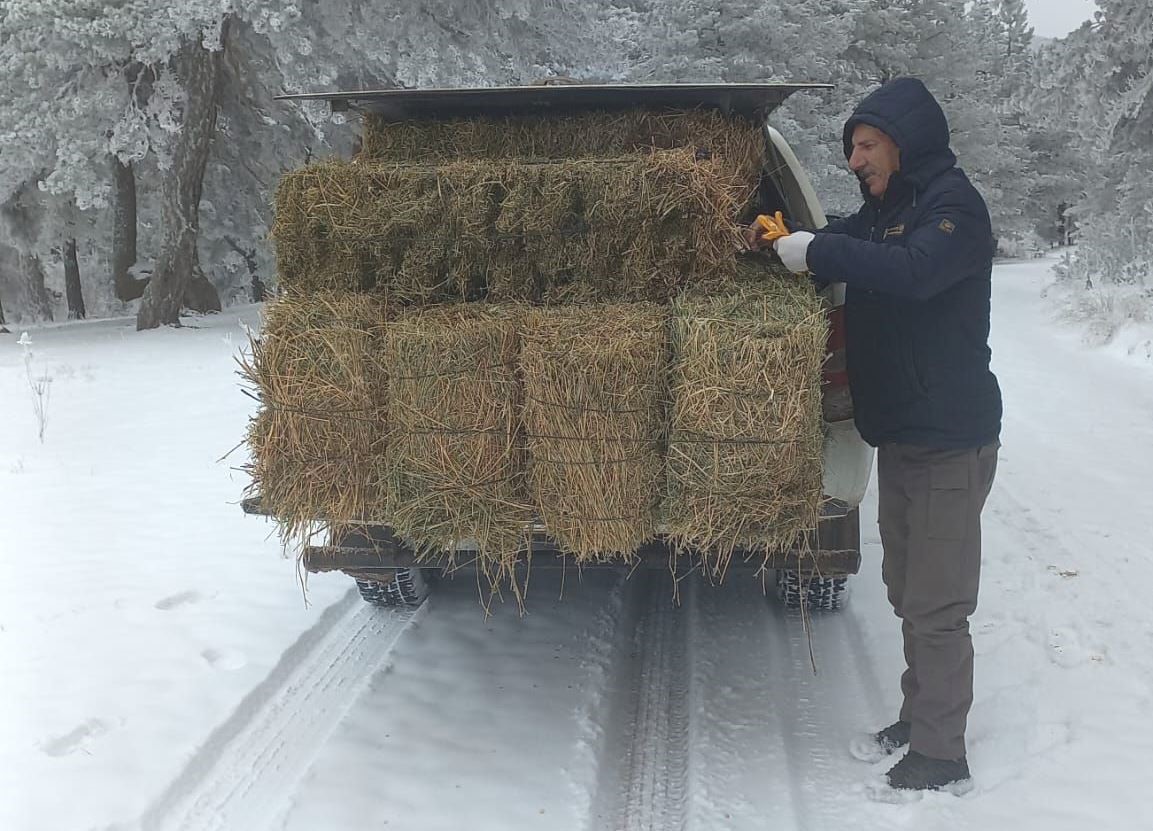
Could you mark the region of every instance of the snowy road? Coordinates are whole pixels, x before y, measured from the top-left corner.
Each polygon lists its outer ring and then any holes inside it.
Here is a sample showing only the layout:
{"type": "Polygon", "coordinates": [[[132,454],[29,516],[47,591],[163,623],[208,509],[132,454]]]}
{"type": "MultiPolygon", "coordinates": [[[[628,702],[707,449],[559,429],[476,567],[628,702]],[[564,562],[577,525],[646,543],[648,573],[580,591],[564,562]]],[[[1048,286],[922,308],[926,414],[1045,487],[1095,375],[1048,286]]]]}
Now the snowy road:
{"type": "Polygon", "coordinates": [[[269,827],[282,797],[296,786],[317,752],[362,693],[369,679],[390,653],[399,636],[423,614],[425,609],[403,609],[385,614],[364,604],[356,592],[350,592],[341,602],[331,607],[317,626],[287,651],[269,677],[248,696],[232,717],[215,732],[141,822],[144,828],[201,829],[259,829],[269,827]]]}
{"type": "Polygon", "coordinates": [[[18,405],[0,413],[0,654],[0,828],[22,831],[217,829],[240,831],[454,830],[777,829],[788,831],[999,829],[1050,831],[1148,828],[1148,754],[1153,745],[1153,562],[1149,550],[1153,443],[1153,365],[1088,348],[1049,320],[1039,299],[1046,263],[1007,263],[995,270],[993,347],[1007,405],[1001,465],[986,515],[982,598],[972,629],[979,657],[968,750],[978,787],[964,799],[938,794],[904,807],[867,802],[864,785],[886,768],[855,762],[845,749],[854,732],[890,721],[898,702],[899,633],[884,598],[872,491],[862,509],[863,565],[847,609],[812,620],[813,673],[805,631],[751,576],[733,577],[721,588],[686,579],[676,608],[667,575],[534,574],[527,617],[509,601],[485,619],[469,579],[446,581],[418,613],[364,607],[339,575],[313,578],[307,610],[266,526],[232,505],[244,480],[216,461],[242,433],[248,403],[235,394],[230,360],[241,337],[233,313],[194,331],[136,334],[115,323],[33,330],[35,357],[55,378],[46,442],[37,443],[21,353],[0,342],[0,385],[18,405]]]}
{"type": "Polygon", "coordinates": [[[559,576],[534,575],[537,603],[526,620],[503,608],[481,626],[475,584],[460,580],[444,584],[420,612],[356,609],[343,602],[290,652],[266,682],[190,763],[141,824],[146,829],[353,829],[382,826],[419,829],[457,828],[466,816],[471,828],[587,828],[598,829],[759,828],[768,816],[797,829],[825,828],[860,798],[855,794],[831,795],[827,782],[857,778],[842,738],[881,715],[882,689],[851,611],[813,618],[814,645],[821,671],[814,676],[801,619],[782,610],[751,576],[719,588],[685,579],[677,608],[668,575],[587,575],[583,584],[564,587],[564,601],[541,604],[539,598],[562,591],[559,576]]]}

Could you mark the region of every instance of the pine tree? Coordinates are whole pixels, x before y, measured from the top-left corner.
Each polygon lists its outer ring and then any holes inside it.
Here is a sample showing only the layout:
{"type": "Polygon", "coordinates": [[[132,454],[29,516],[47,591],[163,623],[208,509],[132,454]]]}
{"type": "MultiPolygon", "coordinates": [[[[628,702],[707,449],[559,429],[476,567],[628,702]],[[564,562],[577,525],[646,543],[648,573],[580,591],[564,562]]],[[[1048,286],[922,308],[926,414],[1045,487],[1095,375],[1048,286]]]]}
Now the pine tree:
{"type": "MultiPolygon", "coordinates": [[[[280,172],[349,139],[355,129],[320,105],[285,104],[271,100],[279,92],[329,91],[340,88],[496,85],[525,82],[555,74],[620,78],[628,61],[636,61],[636,14],[618,3],[569,0],[342,0],[303,4],[290,0],[78,0],[65,4],[49,0],[6,0],[0,4],[0,66],[6,82],[0,102],[0,206],[29,185],[53,197],[75,201],[85,233],[106,235],[100,240],[78,240],[78,249],[104,251],[101,271],[116,273],[117,294],[126,299],[140,293],[129,269],[139,253],[138,270],[197,257],[230,294],[251,277],[250,251],[260,269],[269,267],[268,233],[270,193],[280,172]],[[216,101],[202,107],[192,98],[180,66],[189,67],[189,50],[199,43],[212,71],[216,101]],[[160,222],[161,184],[188,200],[203,190],[199,208],[168,209],[168,224],[160,222]],[[185,117],[195,111],[212,134],[208,142],[184,142],[185,117]],[[108,228],[99,223],[108,204],[117,205],[115,268],[110,265],[108,228]],[[202,187],[189,184],[181,154],[204,158],[202,187]],[[133,200],[140,213],[140,236],[134,245],[133,200]],[[200,225],[193,248],[184,233],[194,220],[200,225]],[[229,21],[228,47],[222,57],[224,21],[229,21]],[[172,177],[184,174],[187,186],[173,189],[172,177]],[[151,228],[172,228],[167,241],[151,228]]],[[[32,245],[38,255],[61,243],[60,220],[50,217],[32,245]]],[[[190,297],[166,290],[166,309],[149,319],[173,322],[190,297]]],[[[196,277],[206,296],[200,305],[216,305],[207,285],[196,277]]],[[[111,302],[113,280],[102,289],[111,302]]]]}
{"type": "Polygon", "coordinates": [[[1148,318],[1151,303],[1147,286],[1153,275],[1153,185],[1148,172],[1153,169],[1153,7],[1143,0],[1100,0],[1096,20],[1042,51],[1029,86],[1032,116],[1053,135],[1062,135],[1068,142],[1082,192],[1071,211],[1077,222],[1080,244],[1071,265],[1060,273],[1070,295],[1066,302],[1094,309],[1094,330],[1106,338],[1129,318],[1148,318]],[[1109,295],[1109,300],[1083,304],[1079,294],[1109,295]]]}
{"type": "Polygon", "coordinates": [[[966,168],[988,200],[995,231],[1004,248],[1019,248],[1032,238],[1033,214],[1028,198],[1033,164],[1028,144],[1029,133],[1024,114],[1015,102],[1014,94],[1027,79],[1032,57],[1031,50],[1032,32],[1022,0],[977,0],[968,9],[968,29],[963,49],[973,82],[966,85],[965,104],[969,116],[959,125],[953,125],[957,144],[966,168]]]}
{"type": "Polygon", "coordinates": [[[1153,167],[1153,60],[1153,7],[1139,0],[1101,0],[1100,45],[1108,71],[1103,79],[1102,109],[1105,127],[1104,170],[1096,202],[1099,212],[1086,220],[1086,228],[1100,244],[1101,259],[1110,270],[1103,278],[1120,284],[1145,286],[1153,279],[1153,183],[1149,174],[1153,167]],[[1109,198],[1116,200],[1110,211],[1108,204],[1109,198]]]}

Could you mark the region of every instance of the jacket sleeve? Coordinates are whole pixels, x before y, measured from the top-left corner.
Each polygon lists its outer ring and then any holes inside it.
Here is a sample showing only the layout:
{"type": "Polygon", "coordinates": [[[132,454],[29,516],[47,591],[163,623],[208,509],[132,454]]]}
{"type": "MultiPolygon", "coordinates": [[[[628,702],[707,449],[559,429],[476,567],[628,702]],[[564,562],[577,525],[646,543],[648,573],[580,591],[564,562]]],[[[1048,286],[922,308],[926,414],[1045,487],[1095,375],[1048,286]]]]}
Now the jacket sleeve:
{"type": "Polygon", "coordinates": [[[993,245],[987,210],[978,196],[955,189],[940,194],[933,205],[928,206],[915,228],[910,231],[904,246],[857,239],[840,234],[818,234],[809,246],[807,259],[810,270],[816,279],[842,281],[849,285],[919,300],[926,300],[954,285],[992,258],[993,245]]]}

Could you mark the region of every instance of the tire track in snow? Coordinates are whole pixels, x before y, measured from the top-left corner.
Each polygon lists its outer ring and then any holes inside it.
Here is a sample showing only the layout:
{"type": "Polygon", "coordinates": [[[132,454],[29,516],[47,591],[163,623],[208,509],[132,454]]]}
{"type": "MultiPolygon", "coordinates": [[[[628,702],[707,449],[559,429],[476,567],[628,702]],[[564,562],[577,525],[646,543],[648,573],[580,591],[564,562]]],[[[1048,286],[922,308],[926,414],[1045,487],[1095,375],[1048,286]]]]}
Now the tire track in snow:
{"type": "Polygon", "coordinates": [[[416,609],[385,609],[365,604],[353,590],[344,599],[324,612],[319,622],[287,650],[267,678],[246,697],[231,717],[217,729],[160,798],[142,817],[138,826],[145,831],[213,831],[229,829],[260,831],[270,825],[322,746],[385,661],[402,634],[423,615],[428,603],[416,609]]]}
{"type": "Polygon", "coordinates": [[[637,584],[631,599],[636,617],[622,619],[622,628],[632,636],[622,642],[616,675],[619,681],[608,717],[608,738],[602,750],[598,787],[593,801],[592,828],[619,831],[675,831],[686,828],[689,786],[689,751],[690,743],[688,627],[686,609],[673,607],[670,585],[662,573],[633,576],[637,584]]]}
{"type": "Polygon", "coordinates": [[[781,690],[777,709],[781,739],[786,755],[785,770],[792,794],[797,828],[803,831],[831,828],[844,824],[847,819],[833,795],[838,790],[843,793],[849,790],[851,780],[845,778],[844,772],[853,769],[846,750],[851,736],[831,729],[838,721],[832,717],[850,709],[862,714],[854,720],[862,731],[870,724],[865,719],[856,684],[840,685],[821,669],[831,663],[843,670],[854,665],[848,648],[847,625],[843,612],[815,613],[806,626],[799,612],[782,610],[779,606],[768,627],[773,652],[782,660],[778,675],[781,690]],[[815,673],[810,652],[810,637],[817,665],[815,673]]]}
{"type": "Polygon", "coordinates": [[[797,613],[784,610],[777,599],[752,575],[736,574],[720,587],[698,585],[699,602],[691,608],[693,625],[690,650],[699,657],[694,662],[692,797],[688,828],[762,829],[766,827],[811,831],[853,826],[860,803],[859,784],[869,771],[849,756],[848,744],[853,734],[871,727],[879,717],[883,695],[852,606],[832,613],[813,612],[811,623],[812,643],[818,669],[814,675],[809,652],[809,638],[797,613]]]}

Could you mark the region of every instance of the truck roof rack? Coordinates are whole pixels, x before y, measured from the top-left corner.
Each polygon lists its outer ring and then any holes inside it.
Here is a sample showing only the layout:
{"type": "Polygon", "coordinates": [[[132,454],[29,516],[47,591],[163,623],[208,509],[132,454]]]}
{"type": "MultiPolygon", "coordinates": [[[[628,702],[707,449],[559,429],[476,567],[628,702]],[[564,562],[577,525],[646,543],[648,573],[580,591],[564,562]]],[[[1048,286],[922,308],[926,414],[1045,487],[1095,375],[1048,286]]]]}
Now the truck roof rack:
{"type": "Polygon", "coordinates": [[[387,89],[309,93],[277,96],[277,100],[298,101],[312,100],[329,102],[332,112],[355,110],[374,113],[390,121],[421,119],[434,120],[481,116],[571,114],[589,110],[680,109],[707,108],[759,122],[796,91],[833,89],[831,84],[807,83],[779,84],[563,84],[482,88],[387,89]]]}

